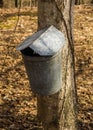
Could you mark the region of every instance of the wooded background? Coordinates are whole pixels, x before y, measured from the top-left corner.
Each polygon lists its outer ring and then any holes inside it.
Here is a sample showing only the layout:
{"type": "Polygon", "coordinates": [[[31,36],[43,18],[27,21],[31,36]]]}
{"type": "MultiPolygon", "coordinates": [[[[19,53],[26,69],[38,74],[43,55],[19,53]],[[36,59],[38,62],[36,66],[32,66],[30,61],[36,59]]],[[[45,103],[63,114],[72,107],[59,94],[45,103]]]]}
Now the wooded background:
{"type": "MultiPolygon", "coordinates": [[[[0,8],[0,62],[0,69],[1,73],[0,78],[0,90],[1,94],[0,103],[0,128],[3,130],[10,130],[8,129],[18,130],[22,129],[23,130],[30,130],[28,129],[35,130],[42,130],[42,126],[40,122],[38,120],[36,116],[37,115],[37,111],[36,96],[32,94],[26,75],[26,73],[24,69],[24,65],[22,61],[21,56],[15,49],[17,45],[27,37],[37,31],[37,14],[38,16],[37,9],[37,4],[31,1],[32,5],[28,0],[24,1],[4,0],[2,8],[0,8]],[[36,8],[31,8],[34,7],[36,8]]],[[[79,112],[78,116],[78,120],[80,128],[80,130],[92,130],[93,128],[93,73],[93,27],[92,29],[93,23],[93,5],[89,3],[84,5],[75,5],[74,15],[73,15],[75,20],[74,23],[74,43],[76,63],[75,65],[76,67],[75,74],[76,72],[76,82],[78,93],[79,112]]],[[[79,4],[83,3],[84,4],[85,1],[77,1],[78,3],[79,4]]],[[[42,21],[40,25],[43,23],[43,18],[44,12],[41,17],[42,21]]],[[[55,124],[58,122],[55,119],[56,123],[55,124]]],[[[42,108],[42,103],[41,106],[42,108]]]]}
{"type": "MultiPolygon", "coordinates": [[[[0,0],[0,7],[8,8],[19,7],[21,3],[21,5],[22,7],[29,6],[27,7],[32,6],[37,6],[37,4],[38,0],[0,0]]],[[[77,5],[82,4],[86,4],[93,3],[93,0],[75,0],[75,4],[77,5]]]]}
{"type": "Polygon", "coordinates": [[[25,7],[28,6],[26,7],[35,6],[37,5],[37,0],[0,0],[0,7],[9,8],[17,7],[22,6],[20,7],[25,7]]]}

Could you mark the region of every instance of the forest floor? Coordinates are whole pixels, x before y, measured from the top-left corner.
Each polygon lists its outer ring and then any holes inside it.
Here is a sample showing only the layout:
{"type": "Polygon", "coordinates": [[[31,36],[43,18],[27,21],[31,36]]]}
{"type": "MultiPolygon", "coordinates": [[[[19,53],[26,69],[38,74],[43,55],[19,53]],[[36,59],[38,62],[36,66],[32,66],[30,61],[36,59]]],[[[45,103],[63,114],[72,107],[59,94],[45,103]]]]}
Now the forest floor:
{"type": "MultiPolygon", "coordinates": [[[[37,108],[36,97],[31,91],[26,73],[20,52],[16,51],[16,46],[27,37],[37,31],[37,12],[36,8],[31,9],[33,10],[27,9],[22,9],[18,11],[17,9],[0,9],[0,73],[0,126],[0,130],[42,130],[42,128],[41,124],[38,120],[36,114],[37,116],[37,108]],[[20,11],[20,13],[19,17],[17,16],[19,11],[20,11]]],[[[78,117],[80,129],[78,130],[93,130],[93,5],[82,5],[78,6],[75,6],[74,15],[74,43],[75,51],[76,73],[76,81],[77,85],[78,101],[78,106],[79,112],[78,117]]]]}

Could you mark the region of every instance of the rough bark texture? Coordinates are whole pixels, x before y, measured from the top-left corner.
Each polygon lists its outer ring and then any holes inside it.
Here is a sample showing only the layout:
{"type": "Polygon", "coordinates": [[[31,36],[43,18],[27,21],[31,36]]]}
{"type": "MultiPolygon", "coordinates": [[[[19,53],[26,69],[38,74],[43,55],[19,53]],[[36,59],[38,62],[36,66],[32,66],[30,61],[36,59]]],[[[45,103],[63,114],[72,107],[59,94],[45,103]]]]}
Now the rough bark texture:
{"type": "Polygon", "coordinates": [[[62,80],[63,80],[62,89],[57,93],[53,95],[49,96],[42,96],[38,95],[37,97],[38,111],[39,120],[40,118],[44,127],[44,130],[77,130],[77,119],[76,114],[77,116],[76,109],[76,96],[77,98],[76,91],[75,81],[74,70],[74,54],[73,56],[74,51],[73,47],[73,43],[72,24],[73,26],[72,17],[72,12],[73,4],[74,4],[73,0],[39,0],[38,3],[38,29],[40,29],[46,26],[53,25],[57,27],[58,29],[64,33],[66,37],[67,43],[64,47],[63,51],[62,52],[62,75],[63,75],[62,80]]]}

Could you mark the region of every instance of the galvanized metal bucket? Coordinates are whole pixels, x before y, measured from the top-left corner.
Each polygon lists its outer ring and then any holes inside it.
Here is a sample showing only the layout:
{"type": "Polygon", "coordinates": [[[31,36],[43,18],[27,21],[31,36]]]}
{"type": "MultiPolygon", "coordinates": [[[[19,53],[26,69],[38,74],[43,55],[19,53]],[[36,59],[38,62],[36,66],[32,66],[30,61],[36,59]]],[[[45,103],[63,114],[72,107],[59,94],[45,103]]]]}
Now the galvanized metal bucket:
{"type": "Polygon", "coordinates": [[[46,57],[38,56],[37,57],[29,56],[22,54],[25,65],[27,73],[30,83],[32,91],[41,95],[49,95],[53,94],[57,92],[61,89],[62,81],[62,64],[61,49],[58,53],[53,56],[46,57]]]}
{"type": "Polygon", "coordinates": [[[41,95],[49,95],[53,94],[57,92],[61,89],[62,81],[62,59],[61,54],[62,48],[65,43],[65,39],[64,34],[57,29],[53,26],[51,26],[46,28],[45,28],[41,30],[29,37],[20,44],[17,48],[17,50],[21,51],[22,53],[23,58],[25,65],[27,73],[30,83],[32,90],[32,91],[41,95]]]}

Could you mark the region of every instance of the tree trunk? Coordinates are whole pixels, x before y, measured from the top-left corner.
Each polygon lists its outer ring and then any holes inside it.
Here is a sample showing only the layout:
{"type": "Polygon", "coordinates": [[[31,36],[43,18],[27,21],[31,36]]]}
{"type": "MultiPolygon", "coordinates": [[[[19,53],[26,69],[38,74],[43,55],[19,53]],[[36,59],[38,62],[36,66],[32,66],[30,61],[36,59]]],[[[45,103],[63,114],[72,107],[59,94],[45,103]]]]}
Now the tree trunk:
{"type": "Polygon", "coordinates": [[[18,0],[15,0],[15,6],[17,9],[18,5],[18,0]]]}
{"type": "Polygon", "coordinates": [[[3,0],[0,0],[0,8],[4,7],[3,6],[3,0]]]}
{"type": "Polygon", "coordinates": [[[62,77],[63,75],[62,80],[63,81],[62,88],[59,92],[53,95],[49,96],[42,96],[38,95],[37,97],[38,115],[39,118],[42,122],[44,129],[45,130],[77,130],[77,99],[76,101],[77,95],[75,82],[74,67],[74,58],[73,39],[73,34],[72,30],[73,26],[73,20],[72,11],[74,3],[73,0],[38,0],[38,30],[50,25],[54,25],[56,27],[65,34],[66,40],[67,43],[62,52],[62,77]]]}

